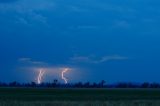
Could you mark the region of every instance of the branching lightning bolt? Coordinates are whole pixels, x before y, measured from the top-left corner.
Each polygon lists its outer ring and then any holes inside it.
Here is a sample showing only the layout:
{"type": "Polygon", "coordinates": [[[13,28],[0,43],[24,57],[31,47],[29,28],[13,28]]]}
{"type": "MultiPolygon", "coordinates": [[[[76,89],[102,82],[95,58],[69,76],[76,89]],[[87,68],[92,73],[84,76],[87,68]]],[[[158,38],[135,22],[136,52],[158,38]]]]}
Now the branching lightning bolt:
{"type": "Polygon", "coordinates": [[[64,68],[61,74],[62,79],[64,80],[65,84],[69,83],[68,82],[67,78],[63,75],[70,70],[68,68],[67,69],[66,67],[65,70],[64,68]]]}
{"type": "Polygon", "coordinates": [[[41,84],[42,80],[43,75],[44,77],[45,71],[41,69],[40,68],[39,73],[37,79],[37,83],[40,84],[41,84]]]}

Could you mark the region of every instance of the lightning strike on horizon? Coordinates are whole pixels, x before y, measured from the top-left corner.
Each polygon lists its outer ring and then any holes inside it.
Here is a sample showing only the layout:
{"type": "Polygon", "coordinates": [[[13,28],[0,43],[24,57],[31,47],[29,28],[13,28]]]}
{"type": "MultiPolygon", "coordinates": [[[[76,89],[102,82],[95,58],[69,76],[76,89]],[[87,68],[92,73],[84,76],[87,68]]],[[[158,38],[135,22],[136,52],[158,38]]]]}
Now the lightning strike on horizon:
{"type": "Polygon", "coordinates": [[[62,79],[63,79],[66,85],[68,82],[67,78],[63,75],[70,70],[68,69],[70,68],[67,68],[63,69],[63,70],[61,74],[62,79]]]}
{"type": "Polygon", "coordinates": [[[41,84],[42,80],[43,75],[44,77],[45,71],[41,69],[40,68],[39,73],[37,79],[37,83],[40,84],[41,84]]]}

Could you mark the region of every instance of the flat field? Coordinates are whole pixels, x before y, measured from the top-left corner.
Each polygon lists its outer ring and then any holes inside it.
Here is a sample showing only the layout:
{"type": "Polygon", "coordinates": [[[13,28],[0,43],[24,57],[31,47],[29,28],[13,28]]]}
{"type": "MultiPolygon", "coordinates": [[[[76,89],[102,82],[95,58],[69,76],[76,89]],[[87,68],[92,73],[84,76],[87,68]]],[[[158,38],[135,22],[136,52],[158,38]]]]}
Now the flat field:
{"type": "Polygon", "coordinates": [[[160,89],[56,89],[36,88],[0,88],[0,106],[160,106],[160,89]]]}

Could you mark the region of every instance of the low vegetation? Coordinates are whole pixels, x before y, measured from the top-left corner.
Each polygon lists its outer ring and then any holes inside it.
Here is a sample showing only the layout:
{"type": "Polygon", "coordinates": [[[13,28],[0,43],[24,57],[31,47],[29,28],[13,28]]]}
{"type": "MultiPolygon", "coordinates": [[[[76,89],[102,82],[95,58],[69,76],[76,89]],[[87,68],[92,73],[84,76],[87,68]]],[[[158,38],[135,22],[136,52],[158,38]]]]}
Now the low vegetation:
{"type": "Polygon", "coordinates": [[[160,106],[160,90],[158,89],[58,89],[40,88],[0,88],[0,106],[160,106]]]}
{"type": "Polygon", "coordinates": [[[0,101],[0,106],[160,106],[160,101],[150,100],[152,101],[144,100],[140,100],[126,101],[120,100],[122,101],[35,101],[31,102],[21,101],[0,101]]]}

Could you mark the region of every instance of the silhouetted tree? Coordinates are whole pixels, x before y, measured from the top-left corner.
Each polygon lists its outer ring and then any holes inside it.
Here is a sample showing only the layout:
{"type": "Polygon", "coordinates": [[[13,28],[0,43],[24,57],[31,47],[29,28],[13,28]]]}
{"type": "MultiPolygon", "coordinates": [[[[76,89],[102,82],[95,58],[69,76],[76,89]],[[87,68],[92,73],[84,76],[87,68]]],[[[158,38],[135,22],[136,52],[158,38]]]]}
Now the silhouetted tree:
{"type": "Polygon", "coordinates": [[[119,88],[127,88],[128,87],[127,83],[119,83],[114,87],[119,88]]]}
{"type": "Polygon", "coordinates": [[[34,82],[31,82],[31,87],[36,87],[38,85],[34,82]]]}
{"type": "Polygon", "coordinates": [[[11,87],[16,87],[21,85],[17,82],[15,81],[13,82],[12,82],[8,85],[11,87]]]}
{"type": "Polygon", "coordinates": [[[85,88],[90,88],[90,82],[86,82],[84,85],[85,88]]]}
{"type": "Polygon", "coordinates": [[[150,88],[160,88],[160,84],[156,83],[152,83],[151,85],[150,83],[150,88]]]}
{"type": "Polygon", "coordinates": [[[82,88],[83,86],[82,82],[78,82],[80,83],[76,83],[75,82],[74,87],[78,88],[82,88]]]}
{"type": "Polygon", "coordinates": [[[124,82],[120,83],[107,85],[105,81],[103,79],[101,82],[97,83],[94,82],[93,84],[89,82],[84,83],[80,82],[71,84],[64,84],[57,82],[59,81],[55,79],[52,83],[46,83],[36,84],[35,82],[27,83],[22,83],[22,84],[15,81],[10,83],[6,83],[0,82],[0,87],[37,87],[52,88],[160,88],[160,84],[158,83],[150,83],[146,82],[141,84],[131,83],[132,82],[126,83],[124,82]]]}
{"type": "Polygon", "coordinates": [[[98,84],[94,82],[92,86],[94,88],[98,88],[98,84]]]}
{"type": "Polygon", "coordinates": [[[106,82],[103,80],[100,82],[100,87],[102,87],[103,88],[106,82]]]}
{"type": "Polygon", "coordinates": [[[142,88],[149,88],[150,86],[151,85],[147,82],[146,82],[142,84],[141,87],[142,88]]]}

